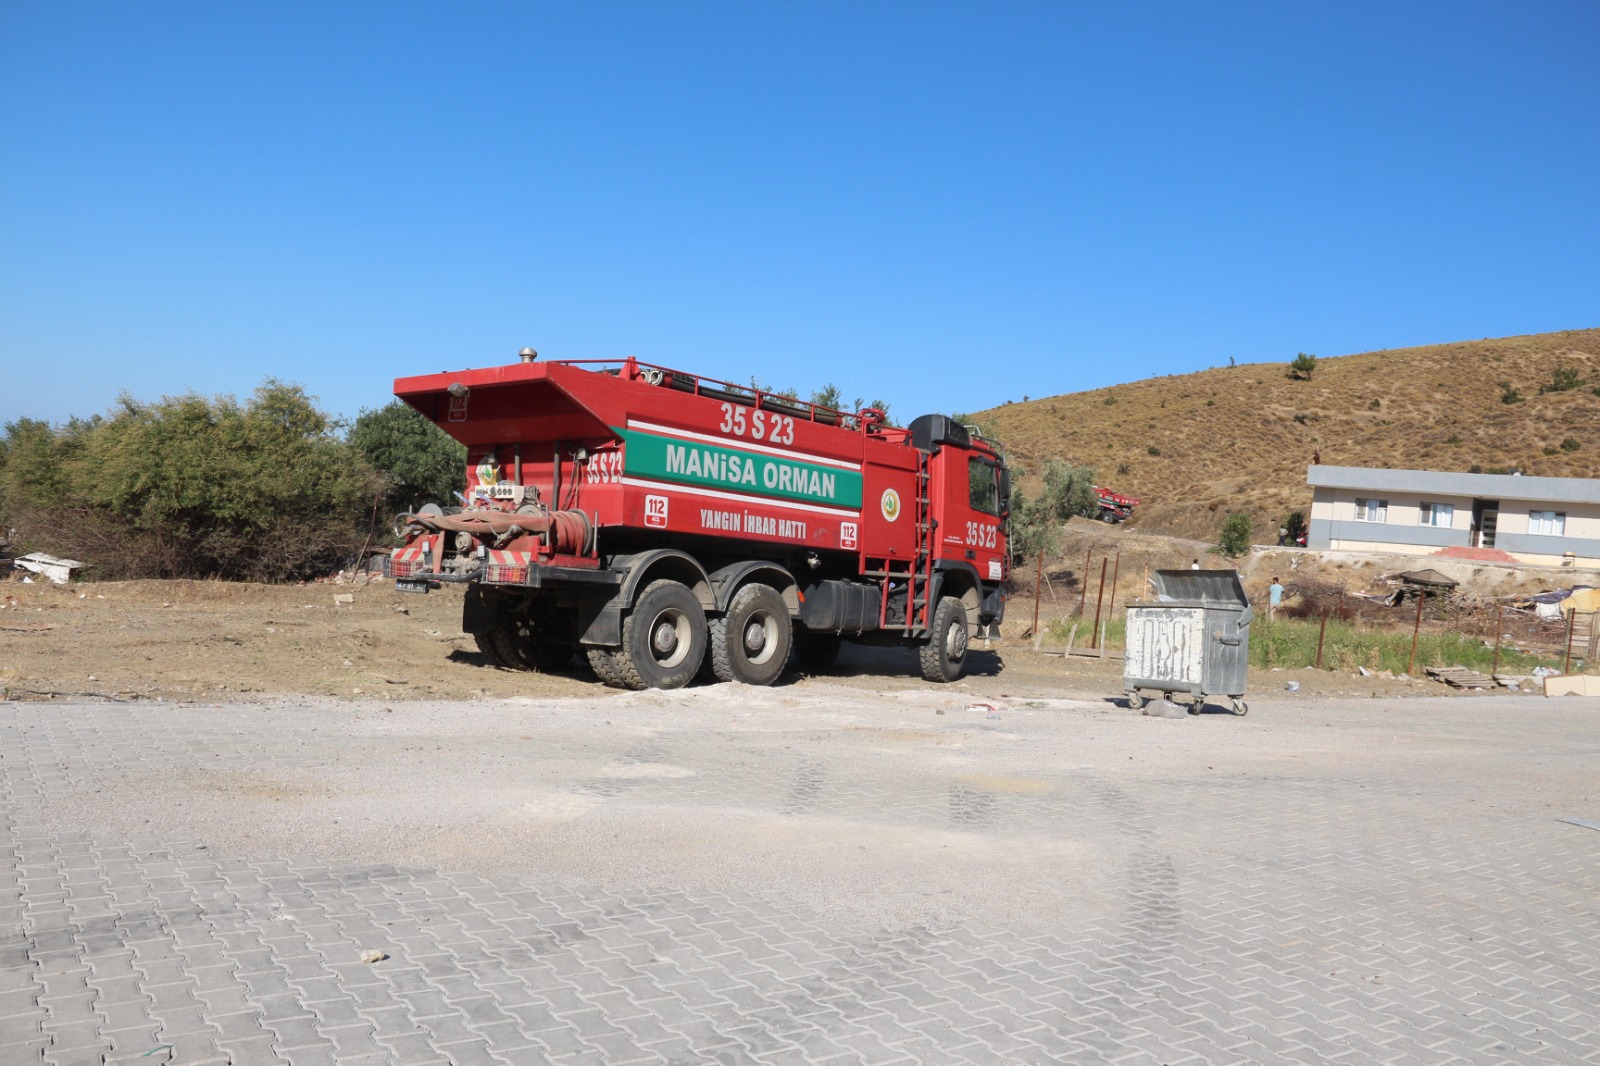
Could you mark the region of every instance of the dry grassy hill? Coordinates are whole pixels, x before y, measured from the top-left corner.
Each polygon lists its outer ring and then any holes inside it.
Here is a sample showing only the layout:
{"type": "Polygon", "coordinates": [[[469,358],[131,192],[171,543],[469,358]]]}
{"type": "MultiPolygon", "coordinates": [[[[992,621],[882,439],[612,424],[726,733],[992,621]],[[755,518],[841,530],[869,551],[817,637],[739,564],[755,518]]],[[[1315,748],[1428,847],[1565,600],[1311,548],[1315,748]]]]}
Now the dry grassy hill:
{"type": "Polygon", "coordinates": [[[1032,474],[1052,456],[1096,468],[1099,482],[1143,500],[1130,524],[1150,531],[1214,541],[1224,517],[1236,509],[1252,514],[1258,542],[1271,542],[1283,517],[1291,510],[1309,511],[1311,493],[1304,478],[1315,451],[1330,465],[1496,472],[1514,468],[1528,475],[1594,477],[1600,468],[1600,328],[1319,358],[1311,380],[1291,380],[1286,362],[1252,364],[1153,378],[1105,389],[1016,403],[974,414],[1006,444],[1016,466],[1032,474]],[[1538,393],[1565,367],[1587,382],[1568,391],[1538,393]],[[1505,404],[1503,381],[1524,398],[1505,404]]]}

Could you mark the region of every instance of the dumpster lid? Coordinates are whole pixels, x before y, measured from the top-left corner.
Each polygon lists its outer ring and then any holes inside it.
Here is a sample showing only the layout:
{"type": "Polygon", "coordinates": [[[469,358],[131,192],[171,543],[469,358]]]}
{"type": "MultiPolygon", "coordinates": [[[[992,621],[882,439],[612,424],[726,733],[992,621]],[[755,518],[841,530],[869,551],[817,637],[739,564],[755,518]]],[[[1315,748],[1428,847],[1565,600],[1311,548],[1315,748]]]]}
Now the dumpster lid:
{"type": "Polygon", "coordinates": [[[1163,603],[1182,602],[1191,606],[1242,608],[1249,604],[1237,571],[1231,568],[1207,570],[1180,569],[1157,570],[1151,579],[1155,598],[1145,603],[1163,603]]]}

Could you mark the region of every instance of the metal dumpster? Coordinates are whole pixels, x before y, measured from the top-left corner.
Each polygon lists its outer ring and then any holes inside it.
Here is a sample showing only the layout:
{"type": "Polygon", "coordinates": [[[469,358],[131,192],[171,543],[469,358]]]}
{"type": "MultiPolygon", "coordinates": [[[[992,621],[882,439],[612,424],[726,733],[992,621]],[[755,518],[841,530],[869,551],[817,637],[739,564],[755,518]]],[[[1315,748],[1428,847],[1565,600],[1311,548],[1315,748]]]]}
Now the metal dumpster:
{"type": "Polygon", "coordinates": [[[1189,713],[1199,713],[1208,696],[1230,696],[1234,714],[1243,715],[1249,711],[1244,699],[1248,662],[1249,626],[1253,616],[1236,570],[1158,570],[1153,578],[1155,599],[1130,603],[1127,608],[1124,680],[1129,706],[1138,710],[1145,702],[1140,690],[1154,690],[1166,697],[1181,692],[1194,696],[1189,713]]]}

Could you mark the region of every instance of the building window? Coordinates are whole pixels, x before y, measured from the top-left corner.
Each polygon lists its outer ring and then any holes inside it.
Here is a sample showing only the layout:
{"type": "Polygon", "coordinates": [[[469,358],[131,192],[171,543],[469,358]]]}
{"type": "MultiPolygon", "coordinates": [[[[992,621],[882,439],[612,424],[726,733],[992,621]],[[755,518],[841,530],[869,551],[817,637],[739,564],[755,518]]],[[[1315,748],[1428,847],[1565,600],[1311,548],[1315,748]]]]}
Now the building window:
{"type": "Polygon", "coordinates": [[[1356,506],[1356,520],[1361,521],[1382,523],[1387,521],[1387,500],[1358,498],[1355,502],[1356,506]]]}
{"type": "Polygon", "coordinates": [[[1559,536],[1564,535],[1565,513],[1546,510],[1530,511],[1529,533],[1536,535],[1548,535],[1559,536]]]}
{"type": "Polygon", "coordinates": [[[1427,502],[1422,502],[1419,507],[1420,525],[1450,528],[1453,524],[1453,505],[1427,502]]]}

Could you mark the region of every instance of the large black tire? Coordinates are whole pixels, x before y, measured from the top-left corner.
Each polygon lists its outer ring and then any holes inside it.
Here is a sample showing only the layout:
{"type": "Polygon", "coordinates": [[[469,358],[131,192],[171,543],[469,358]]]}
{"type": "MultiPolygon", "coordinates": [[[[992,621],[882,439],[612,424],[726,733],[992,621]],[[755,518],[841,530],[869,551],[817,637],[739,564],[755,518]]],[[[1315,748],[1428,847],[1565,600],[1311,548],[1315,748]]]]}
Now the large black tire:
{"type": "Polygon", "coordinates": [[[485,634],[474,636],[479,647],[498,666],[509,669],[520,670],[530,670],[525,634],[521,625],[512,619],[502,616],[494,628],[485,634]]]}
{"type": "Polygon", "coordinates": [[[775,682],[787,664],[792,638],[792,627],[787,606],[780,593],[768,585],[753,583],[742,588],[736,593],[726,613],[709,624],[709,643],[711,668],[717,680],[764,686],[775,682]]]}
{"type": "Polygon", "coordinates": [[[586,647],[585,654],[589,665],[600,681],[610,687],[619,688],[627,688],[619,663],[621,656],[620,650],[600,647],[586,647]]]}
{"type": "Polygon", "coordinates": [[[682,687],[694,678],[706,653],[708,629],[703,608],[690,590],[679,582],[659,580],[650,584],[638,598],[623,625],[621,651],[612,660],[624,686],[633,689],[655,688],[670,689],[682,687]]]}
{"type": "Polygon", "coordinates": [[[947,596],[940,599],[935,612],[928,641],[918,650],[923,679],[937,683],[949,683],[958,680],[964,673],[968,647],[969,627],[965,608],[959,599],[947,596]]]}
{"type": "Polygon", "coordinates": [[[815,675],[828,672],[836,663],[842,644],[842,638],[836,634],[800,632],[794,634],[793,643],[795,657],[801,670],[806,674],[815,675]]]}
{"type": "Polygon", "coordinates": [[[490,665],[501,668],[519,668],[512,663],[505,660],[497,631],[474,634],[474,640],[478,648],[490,665]]]}

